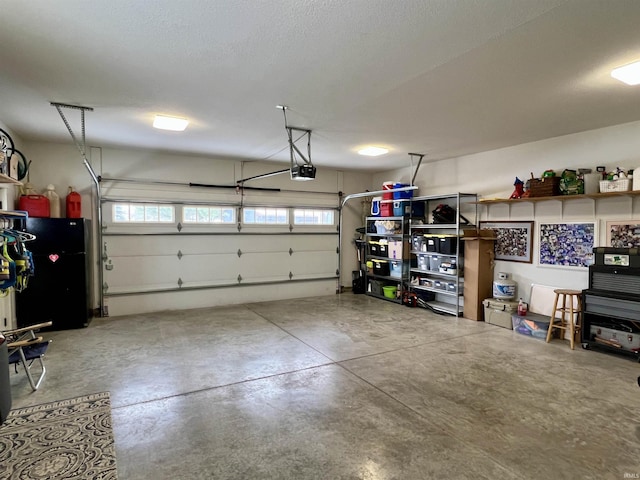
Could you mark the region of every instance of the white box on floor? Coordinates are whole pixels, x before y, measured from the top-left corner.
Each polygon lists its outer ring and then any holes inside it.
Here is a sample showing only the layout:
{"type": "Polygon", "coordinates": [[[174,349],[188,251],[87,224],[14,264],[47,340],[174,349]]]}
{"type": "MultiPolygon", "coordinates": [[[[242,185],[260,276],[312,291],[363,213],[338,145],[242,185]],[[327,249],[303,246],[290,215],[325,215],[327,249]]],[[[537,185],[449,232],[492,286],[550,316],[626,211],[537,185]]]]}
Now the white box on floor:
{"type": "Polygon", "coordinates": [[[505,328],[512,329],[512,315],[517,313],[518,302],[495,299],[494,297],[483,301],[484,309],[484,316],[485,322],[491,324],[505,328]]]}

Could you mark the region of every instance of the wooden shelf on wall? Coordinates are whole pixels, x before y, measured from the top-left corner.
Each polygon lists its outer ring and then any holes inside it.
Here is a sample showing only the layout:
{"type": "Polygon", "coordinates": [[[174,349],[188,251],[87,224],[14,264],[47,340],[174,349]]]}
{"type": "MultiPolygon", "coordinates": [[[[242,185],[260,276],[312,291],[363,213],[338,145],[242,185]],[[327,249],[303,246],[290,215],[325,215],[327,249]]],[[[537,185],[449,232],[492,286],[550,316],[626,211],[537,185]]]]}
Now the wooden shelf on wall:
{"type": "Polygon", "coordinates": [[[589,194],[565,195],[539,197],[530,197],[518,199],[482,199],[477,202],[472,202],[480,205],[503,204],[533,203],[552,200],[563,201],[585,199],[602,199],[616,197],[629,197],[640,196],[640,190],[635,190],[631,191],[612,192],[589,194]]]}
{"type": "Polygon", "coordinates": [[[7,175],[3,174],[0,173],[0,184],[5,184],[24,185],[19,181],[14,179],[7,175]]]}

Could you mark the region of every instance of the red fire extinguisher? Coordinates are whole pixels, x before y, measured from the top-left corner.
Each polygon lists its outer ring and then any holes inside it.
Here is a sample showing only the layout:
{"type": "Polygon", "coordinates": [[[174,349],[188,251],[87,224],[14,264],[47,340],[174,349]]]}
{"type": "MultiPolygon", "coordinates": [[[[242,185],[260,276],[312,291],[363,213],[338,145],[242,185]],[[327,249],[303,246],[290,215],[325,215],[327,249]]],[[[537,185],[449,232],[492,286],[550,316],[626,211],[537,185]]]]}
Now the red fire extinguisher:
{"type": "Polygon", "coordinates": [[[81,195],[77,192],[72,189],[74,188],[70,186],[68,195],[66,197],[66,218],[81,218],[81,195]]]}

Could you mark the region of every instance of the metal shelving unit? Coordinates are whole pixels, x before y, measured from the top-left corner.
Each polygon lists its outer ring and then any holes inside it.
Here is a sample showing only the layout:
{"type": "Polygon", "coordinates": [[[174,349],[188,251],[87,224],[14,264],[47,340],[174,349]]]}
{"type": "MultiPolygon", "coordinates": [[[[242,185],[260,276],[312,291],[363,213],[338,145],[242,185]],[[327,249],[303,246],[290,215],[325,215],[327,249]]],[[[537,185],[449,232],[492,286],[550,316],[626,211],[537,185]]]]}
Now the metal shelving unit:
{"type": "Polygon", "coordinates": [[[385,297],[382,291],[382,286],[396,286],[400,285],[399,292],[407,282],[410,262],[409,255],[405,252],[409,249],[408,218],[403,216],[381,217],[366,217],[366,223],[367,231],[365,235],[366,242],[365,247],[364,263],[371,261],[395,263],[400,262],[400,272],[399,276],[385,275],[368,271],[365,267],[365,292],[367,295],[382,299],[396,303],[401,303],[401,297],[391,298],[385,297]],[[390,257],[390,251],[383,253],[374,253],[373,245],[381,240],[386,241],[398,241],[402,242],[402,255],[398,258],[390,257]],[[399,225],[398,232],[380,233],[374,233],[370,231],[372,226],[377,221],[390,221],[399,225]]]}
{"type": "Polygon", "coordinates": [[[411,241],[411,265],[409,283],[410,290],[416,293],[425,292],[432,294],[435,298],[426,302],[427,306],[435,311],[456,316],[462,315],[464,302],[463,253],[464,253],[463,232],[464,228],[474,228],[477,221],[477,194],[457,193],[446,195],[419,196],[412,199],[412,206],[417,203],[422,203],[420,210],[424,210],[424,217],[410,219],[409,233],[411,241]],[[440,204],[447,204],[456,210],[456,220],[452,223],[434,223],[430,213],[440,204]],[[437,246],[430,249],[426,246],[430,239],[440,242],[440,238],[447,238],[448,251],[441,252],[437,246]],[[461,215],[469,221],[461,220],[461,215]]]}

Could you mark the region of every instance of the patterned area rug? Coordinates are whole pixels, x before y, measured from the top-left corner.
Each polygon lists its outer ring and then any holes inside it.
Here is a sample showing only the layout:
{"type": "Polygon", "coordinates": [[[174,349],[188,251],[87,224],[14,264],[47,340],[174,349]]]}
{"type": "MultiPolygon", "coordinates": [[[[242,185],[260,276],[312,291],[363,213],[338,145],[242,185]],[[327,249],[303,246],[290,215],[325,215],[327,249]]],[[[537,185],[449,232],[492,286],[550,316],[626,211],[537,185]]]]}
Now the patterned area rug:
{"type": "Polygon", "coordinates": [[[57,402],[13,410],[4,425],[0,426],[0,478],[16,480],[71,479],[84,480],[103,479],[116,480],[117,476],[115,452],[111,421],[111,411],[109,393],[104,392],[57,402]]]}

